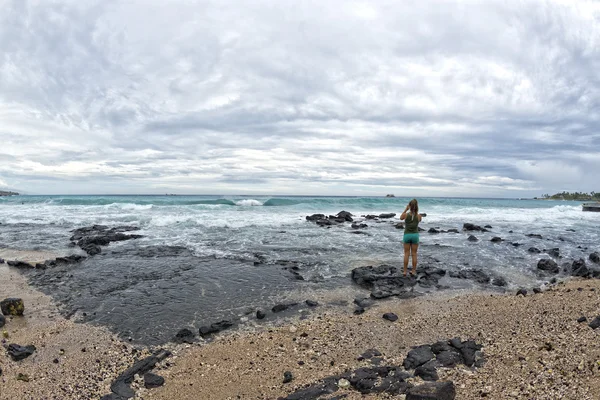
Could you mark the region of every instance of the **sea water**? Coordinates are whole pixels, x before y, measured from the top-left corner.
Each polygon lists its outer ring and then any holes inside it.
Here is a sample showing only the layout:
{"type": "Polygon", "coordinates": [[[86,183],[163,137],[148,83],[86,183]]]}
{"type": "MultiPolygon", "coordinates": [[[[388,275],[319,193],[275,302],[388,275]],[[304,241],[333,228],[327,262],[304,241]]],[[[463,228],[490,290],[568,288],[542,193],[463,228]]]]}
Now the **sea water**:
{"type": "MultiPolygon", "coordinates": [[[[89,318],[143,342],[157,343],[168,339],[178,327],[190,326],[243,314],[247,309],[266,308],[278,301],[300,299],[308,293],[318,297],[319,290],[347,287],[357,291],[350,278],[352,269],[360,266],[385,264],[400,265],[403,252],[401,242],[403,231],[395,226],[409,199],[396,197],[192,196],[0,196],[0,247],[27,250],[46,250],[65,255],[82,252],[69,241],[72,229],[99,224],[110,226],[132,225],[140,228],[141,239],[112,243],[99,254],[77,265],[31,273],[31,281],[70,309],[84,311],[89,318]],[[316,213],[334,215],[343,210],[352,213],[355,220],[369,225],[356,235],[348,222],[327,228],[306,220],[306,216],[316,213]],[[395,218],[372,220],[363,216],[396,213],[395,218]],[[139,248],[154,248],[151,258],[139,248]],[[289,266],[297,268],[297,274],[290,273],[289,266]]],[[[600,250],[600,213],[582,212],[581,202],[536,200],[450,198],[419,198],[420,212],[428,214],[421,224],[421,228],[458,229],[460,233],[422,233],[419,253],[422,265],[432,265],[452,271],[468,268],[479,268],[503,277],[508,281],[507,289],[539,285],[548,279],[536,272],[537,260],[548,256],[544,250],[560,248],[560,263],[588,257],[591,252],[600,250]],[[466,223],[492,226],[489,232],[462,232],[462,226],[466,223]],[[471,233],[478,237],[477,243],[466,240],[471,233]],[[533,246],[543,252],[536,255],[528,251],[533,246]],[[491,237],[501,237],[503,242],[491,243],[491,237]],[[531,238],[528,234],[542,235],[542,239],[531,238]]],[[[444,285],[477,290],[485,288],[459,279],[445,279],[444,285]]]]}

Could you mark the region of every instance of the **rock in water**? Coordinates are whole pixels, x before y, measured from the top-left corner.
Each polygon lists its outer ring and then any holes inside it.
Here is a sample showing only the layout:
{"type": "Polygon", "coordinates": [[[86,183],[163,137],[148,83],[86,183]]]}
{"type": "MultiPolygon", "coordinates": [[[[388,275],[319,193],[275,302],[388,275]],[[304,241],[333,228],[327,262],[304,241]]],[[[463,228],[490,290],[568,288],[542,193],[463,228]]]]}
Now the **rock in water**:
{"type": "Polygon", "coordinates": [[[385,319],[392,322],[396,321],[398,318],[398,316],[396,314],[392,313],[387,313],[383,314],[383,319],[385,319]]]}
{"type": "Polygon", "coordinates": [[[147,372],[144,376],[144,385],[146,389],[156,388],[161,386],[164,384],[165,380],[164,378],[158,375],[154,374],[150,372],[147,372]]]}
{"type": "Polygon", "coordinates": [[[589,258],[592,262],[596,263],[600,263],[600,254],[596,252],[591,254],[590,254],[589,258]]]}
{"type": "Polygon", "coordinates": [[[22,316],[24,311],[24,303],[22,299],[18,298],[6,298],[0,302],[0,308],[1,312],[5,315],[22,316]]]}
{"type": "Polygon", "coordinates": [[[291,372],[290,371],[286,371],[285,370],[284,375],[283,383],[288,383],[292,381],[293,380],[293,376],[291,372]]]}
{"type": "Polygon", "coordinates": [[[416,386],[409,389],[406,396],[406,400],[454,400],[456,395],[454,384],[449,381],[444,382],[429,382],[422,385],[416,386]]]}
{"type": "Polygon", "coordinates": [[[202,337],[205,337],[214,333],[217,333],[226,329],[234,325],[233,324],[232,322],[227,320],[223,320],[216,323],[214,323],[209,326],[203,326],[199,328],[199,332],[202,337]]]}
{"type": "Polygon", "coordinates": [[[191,344],[195,342],[195,336],[193,332],[189,329],[185,328],[179,331],[176,335],[173,341],[176,343],[186,343],[191,344]]]}
{"type": "Polygon", "coordinates": [[[542,259],[538,261],[537,268],[540,270],[552,273],[556,273],[555,274],[559,272],[559,268],[558,264],[554,261],[550,259],[542,259]]]}
{"type": "Polygon", "coordinates": [[[15,361],[19,361],[28,357],[33,354],[36,349],[34,345],[25,346],[21,346],[17,344],[9,344],[7,351],[11,358],[15,361]]]}
{"type": "Polygon", "coordinates": [[[316,301],[308,299],[304,302],[310,307],[315,307],[319,305],[320,304],[316,301]]]}

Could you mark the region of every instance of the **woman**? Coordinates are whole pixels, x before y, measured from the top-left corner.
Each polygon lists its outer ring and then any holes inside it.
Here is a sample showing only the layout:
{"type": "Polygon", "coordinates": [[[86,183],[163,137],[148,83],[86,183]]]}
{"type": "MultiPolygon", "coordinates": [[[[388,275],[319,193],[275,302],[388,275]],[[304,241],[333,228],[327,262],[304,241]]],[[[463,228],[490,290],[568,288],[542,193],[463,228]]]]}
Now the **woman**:
{"type": "Polygon", "coordinates": [[[422,218],[418,211],[418,203],[416,199],[412,199],[409,203],[400,217],[401,220],[405,220],[405,229],[403,238],[404,248],[404,270],[403,275],[407,276],[409,257],[412,254],[412,276],[416,276],[417,260],[417,251],[419,244],[419,234],[418,225],[422,218]],[[410,210],[410,214],[406,212],[410,210]]]}

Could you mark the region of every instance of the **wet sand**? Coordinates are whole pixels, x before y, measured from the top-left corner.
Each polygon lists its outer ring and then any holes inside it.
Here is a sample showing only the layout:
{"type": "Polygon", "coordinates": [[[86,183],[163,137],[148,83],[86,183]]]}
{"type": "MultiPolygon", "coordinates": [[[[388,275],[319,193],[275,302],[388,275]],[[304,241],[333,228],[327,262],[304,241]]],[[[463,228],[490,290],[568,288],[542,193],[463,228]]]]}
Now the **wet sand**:
{"type": "MultiPolygon", "coordinates": [[[[368,365],[367,361],[358,361],[357,356],[374,347],[383,353],[385,366],[401,364],[411,346],[429,343],[458,336],[482,343],[487,363],[476,371],[465,367],[440,371],[441,379],[453,380],[457,388],[457,399],[503,398],[564,399],[600,399],[600,329],[594,331],[585,323],[575,322],[582,314],[590,320],[600,314],[600,280],[572,280],[539,294],[526,296],[478,294],[431,296],[408,300],[392,299],[378,302],[361,315],[354,315],[351,308],[329,309],[319,308],[305,320],[290,318],[273,326],[264,325],[256,329],[221,333],[211,344],[169,346],[174,354],[153,371],[167,379],[164,387],[156,389],[138,389],[137,399],[276,399],[319,379],[368,365]],[[399,318],[395,323],[381,319],[384,312],[395,312],[399,318]],[[293,382],[282,384],[284,371],[292,371],[293,382]]],[[[9,318],[5,327],[10,336],[9,343],[34,344],[38,349],[33,356],[18,362],[11,361],[4,351],[0,355],[0,399],[70,399],[95,398],[108,393],[111,381],[137,359],[148,354],[147,349],[132,355],[132,346],[117,339],[103,328],[75,323],[60,316],[50,298],[29,287],[24,277],[4,264],[0,264],[0,298],[18,296],[25,300],[26,316],[9,318]],[[17,373],[28,374],[29,382],[17,381],[17,373]]],[[[34,261],[42,255],[31,252],[14,256],[0,250],[0,258],[34,261]]],[[[349,399],[375,399],[387,396],[367,396],[345,389],[335,393],[349,399]]]]}

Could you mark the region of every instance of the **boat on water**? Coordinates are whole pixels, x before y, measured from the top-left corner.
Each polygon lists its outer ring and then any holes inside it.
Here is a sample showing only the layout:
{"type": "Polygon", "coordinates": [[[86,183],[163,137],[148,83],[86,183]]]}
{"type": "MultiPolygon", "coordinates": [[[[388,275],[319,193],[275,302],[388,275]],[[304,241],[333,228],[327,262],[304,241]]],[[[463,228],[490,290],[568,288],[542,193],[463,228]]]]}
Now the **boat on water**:
{"type": "Polygon", "coordinates": [[[591,202],[589,203],[583,203],[582,206],[583,211],[587,211],[600,212],[600,202],[591,202]]]}

